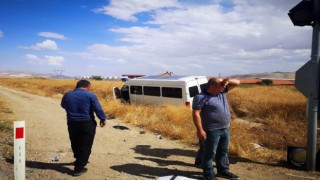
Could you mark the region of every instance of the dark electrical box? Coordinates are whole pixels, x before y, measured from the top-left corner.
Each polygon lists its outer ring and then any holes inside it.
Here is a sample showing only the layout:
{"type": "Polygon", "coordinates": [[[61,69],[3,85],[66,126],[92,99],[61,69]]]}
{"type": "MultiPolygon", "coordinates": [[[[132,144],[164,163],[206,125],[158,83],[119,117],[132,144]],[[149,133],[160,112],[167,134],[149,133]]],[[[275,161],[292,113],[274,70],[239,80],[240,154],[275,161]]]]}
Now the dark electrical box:
{"type": "Polygon", "coordinates": [[[295,26],[303,26],[312,25],[315,19],[315,16],[313,11],[314,9],[314,0],[304,0],[298,4],[290,10],[288,14],[291,20],[295,26]]]}

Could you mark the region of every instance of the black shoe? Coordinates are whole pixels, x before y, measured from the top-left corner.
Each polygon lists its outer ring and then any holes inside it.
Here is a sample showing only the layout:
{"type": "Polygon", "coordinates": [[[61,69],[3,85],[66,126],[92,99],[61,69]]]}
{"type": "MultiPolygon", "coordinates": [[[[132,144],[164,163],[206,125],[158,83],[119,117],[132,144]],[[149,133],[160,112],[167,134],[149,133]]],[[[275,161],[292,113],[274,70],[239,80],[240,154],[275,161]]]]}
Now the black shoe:
{"type": "Polygon", "coordinates": [[[75,176],[79,176],[87,172],[87,168],[81,168],[83,169],[75,170],[74,171],[72,175],[75,176]]]}
{"type": "Polygon", "coordinates": [[[236,175],[228,171],[227,171],[223,173],[218,173],[217,176],[220,177],[228,179],[236,180],[240,179],[239,176],[236,175]]]}
{"type": "Polygon", "coordinates": [[[219,180],[214,176],[203,175],[202,179],[205,180],[219,180]]]}
{"type": "MultiPolygon", "coordinates": [[[[75,167],[76,161],[76,160],[73,162],[72,163],[75,167]]],[[[87,164],[91,163],[89,162],[88,160],[87,164]]]]}

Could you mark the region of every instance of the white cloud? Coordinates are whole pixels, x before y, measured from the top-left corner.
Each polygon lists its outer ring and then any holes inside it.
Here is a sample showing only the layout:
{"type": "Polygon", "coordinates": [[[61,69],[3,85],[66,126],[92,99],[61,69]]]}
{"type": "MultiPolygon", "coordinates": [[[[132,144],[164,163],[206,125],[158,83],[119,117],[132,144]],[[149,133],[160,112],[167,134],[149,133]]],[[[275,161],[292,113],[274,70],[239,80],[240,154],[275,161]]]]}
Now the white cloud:
{"type": "Polygon", "coordinates": [[[124,64],[128,62],[124,59],[119,59],[115,61],[122,64],[124,64]]]}
{"type": "Polygon", "coordinates": [[[124,21],[138,21],[137,17],[144,17],[143,13],[152,13],[147,20],[139,19],[143,25],[116,27],[109,30],[122,36],[116,40],[124,43],[120,46],[113,46],[105,44],[91,44],[85,52],[77,53],[81,58],[106,61],[117,64],[119,59],[126,61],[126,67],[135,68],[138,72],[142,71],[151,72],[150,67],[159,70],[169,70],[177,74],[211,74],[217,72],[224,74],[234,74],[248,72],[275,70],[294,71],[307,60],[310,54],[311,28],[305,27],[294,27],[287,13],[300,0],[294,0],[289,3],[284,1],[272,0],[268,1],[260,0],[246,0],[228,1],[229,7],[213,2],[220,2],[225,3],[225,1],[209,1],[205,4],[196,4],[192,1],[186,1],[182,4],[175,1],[157,1],[153,0],[147,1],[126,0],[122,1],[111,1],[109,5],[96,9],[96,12],[103,13],[124,21]],[[136,16],[139,12],[141,16],[136,16]],[[144,66],[149,68],[140,68],[144,66]]]}
{"type": "Polygon", "coordinates": [[[161,69],[171,71],[175,68],[174,67],[173,65],[169,65],[164,63],[156,62],[149,62],[149,64],[161,69]]]}
{"type": "Polygon", "coordinates": [[[60,56],[53,56],[45,55],[44,58],[41,58],[36,55],[32,54],[26,54],[25,57],[27,59],[27,63],[32,64],[44,65],[55,66],[62,66],[64,61],[64,57],[60,56]]]}
{"type": "Polygon", "coordinates": [[[28,61],[27,62],[27,63],[32,64],[40,64],[44,63],[44,61],[40,59],[37,55],[30,54],[26,54],[25,57],[28,61]]]}
{"type": "Polygon", "coordinates": [[[3,37],[3,33],[0,29],[0,38],[3,37]]]}
{"type": "Polygon", "coordinates": [[[47,56],[46,54],[45,58],[48,64],[48,65],[57,66],[62,66],[64,61],[64,57],[60,56],[47,56]]]}
{"type": "Polygon", "coordinates": [[[98,66],[94,65],[90,64],[92,65],[88,65],[88,68],[96,68],[98,66]]]}
{"type": "Polygon", "coordinates": [[[35,45],[31,47],[31,49],[38,50],[42,50],[46,49],[49,50],[57,50],[58,48],[58,47],[55,41],[49,40],[49,39],[42,42],[43,43],[38,43],[35,45]]]}
{"type": "Polygon", "coordinates": [[[27,46],[18,46],[18,48],[25,49],[40,50],[58,50],[58,46],[56,42],[48,39],[49,40],[46,40],[40,43],[35,44],[37,45],[27,46]]]}
{"type": "Polygon", "coordinates": [[[118,19],[128,21],[137,21],[137,19],[135,16],[136,14],[144,12],[148,12],[162,8],[169,7],[175,7],[179,6],[179,5],[176,0],[149,0],[145,1],[137,0],[120,0],[122,1],[110,0],[110,5],[101,7],[94,10],[94,12],[99,13],[101,13],[112,16],[118,19]]]}
{"type": "Polygon", "coordinates": [[[56,33],[50,32],[39,32],[38,35],[42,37],[51,38],[59,39],[62,40],[66,40],[67,39],[64,35],[56,33]]]}

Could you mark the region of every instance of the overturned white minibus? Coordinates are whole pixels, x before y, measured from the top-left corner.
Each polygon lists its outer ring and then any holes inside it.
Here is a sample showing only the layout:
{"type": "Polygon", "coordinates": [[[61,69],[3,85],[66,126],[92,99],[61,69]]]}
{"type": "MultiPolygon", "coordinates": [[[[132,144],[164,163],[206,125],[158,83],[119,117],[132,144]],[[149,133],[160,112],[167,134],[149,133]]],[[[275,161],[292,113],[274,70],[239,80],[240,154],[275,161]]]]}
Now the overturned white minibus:
{"type": "Polygon", "coordinates": [[[162,76],[159,75],[155,76],[146,76],[138,78],[128,80],[123,87],[119,91],[119,87],[114,87],[113,89],[114,99],[120,99],[125,102],[143,104],[168,105],[186,106],[190,107],[192,104],[193,97],[200,92],[206,89],[208,80],[206,76],[162,76]]]}

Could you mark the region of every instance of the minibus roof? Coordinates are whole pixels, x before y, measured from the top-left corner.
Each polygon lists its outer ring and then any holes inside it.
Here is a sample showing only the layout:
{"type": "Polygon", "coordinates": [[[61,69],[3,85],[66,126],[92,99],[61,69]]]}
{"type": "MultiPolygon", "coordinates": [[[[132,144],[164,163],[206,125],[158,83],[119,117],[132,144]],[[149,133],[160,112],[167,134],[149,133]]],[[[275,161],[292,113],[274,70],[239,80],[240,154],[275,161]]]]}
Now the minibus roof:
{"type": "Polygon", "coordinates": [[[145,76],[133,79],[130,80],[163,80],[180,81],[186,81],[203,78],[206,78],[206,76],[183,76],[179,75],[169,76],[153,75],[149,75],[151,76],[145,76]]]}

